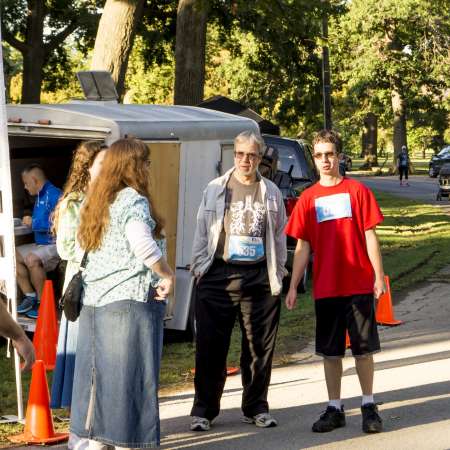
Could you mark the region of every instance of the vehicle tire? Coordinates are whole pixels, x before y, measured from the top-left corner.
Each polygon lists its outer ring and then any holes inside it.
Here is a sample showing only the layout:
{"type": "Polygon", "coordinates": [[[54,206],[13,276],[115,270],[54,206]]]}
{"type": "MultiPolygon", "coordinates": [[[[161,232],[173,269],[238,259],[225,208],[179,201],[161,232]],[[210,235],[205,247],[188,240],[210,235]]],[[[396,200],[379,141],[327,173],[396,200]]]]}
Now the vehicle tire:
{"type": "Polygon", "coordinates": [[[352,162],[350,159],[347,164],[346,170],[349,171],[353,170],[352,169],[352,162]]]}
{"type": "Polygon", "coordinates": [[[438,201],[441,201],[442,200],[442,196],[439,192],[436,197],[437,202],[438,201]]]}

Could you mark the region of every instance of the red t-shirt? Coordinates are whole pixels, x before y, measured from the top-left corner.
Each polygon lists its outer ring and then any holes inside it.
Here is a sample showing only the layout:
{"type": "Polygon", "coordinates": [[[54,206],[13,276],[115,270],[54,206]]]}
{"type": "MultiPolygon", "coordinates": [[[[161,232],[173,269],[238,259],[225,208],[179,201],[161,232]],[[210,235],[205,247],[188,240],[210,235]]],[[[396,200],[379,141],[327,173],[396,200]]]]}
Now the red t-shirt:
{"type": "Polygon", "coordinates": [[[374,227],[383,221],[383,216],[372,192],[360,182],[345,177],[337,186],[326,187],[317,183],[302,193],[291,215],[285,230],[287,235],[309,242],[313,253],[313,293],[315,299],[373,293],[374,277],[374,272],[368,256],[365,235],[365,231],[374,227]]]}

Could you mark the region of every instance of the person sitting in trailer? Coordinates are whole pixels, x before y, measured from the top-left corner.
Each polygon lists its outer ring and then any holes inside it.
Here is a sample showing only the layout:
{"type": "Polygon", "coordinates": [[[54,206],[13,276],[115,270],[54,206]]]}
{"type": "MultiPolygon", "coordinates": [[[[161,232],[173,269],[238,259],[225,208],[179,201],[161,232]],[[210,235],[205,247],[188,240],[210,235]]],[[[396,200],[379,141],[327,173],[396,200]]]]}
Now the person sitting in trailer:
{"type": "Polygon", "coordinates": [[[27,192],[32,196],[36,196],[32,216],[25,216],[22,221],[24,225],[29,225],[34,233],[34,243],[18,246],[16,253],[16,272],[17,282],[24,296],[17,309],[18,314],[25,314],[31,318],[38,318],[39,298],[42,292],[47,272],[54,270],[60,261],[57,251],[54,237],[51,232],[51,217],[62,192],[48,180],[43,169],[37,164],[31,164],[22,171],[22,181],[27,192]]]}

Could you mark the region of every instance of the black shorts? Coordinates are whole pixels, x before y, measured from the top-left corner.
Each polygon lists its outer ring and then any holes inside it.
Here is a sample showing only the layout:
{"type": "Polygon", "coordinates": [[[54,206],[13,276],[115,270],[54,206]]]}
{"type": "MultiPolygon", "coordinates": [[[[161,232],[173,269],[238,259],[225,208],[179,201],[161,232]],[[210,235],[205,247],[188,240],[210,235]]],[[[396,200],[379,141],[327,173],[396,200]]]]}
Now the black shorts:
{"type": "Polygon", "coordinates": [[[351,344],[351,348],[353,356],[362,356],[371,354],[380,351],[380,345],[375,314],[375,304],[373,294],[363,294],[344,297],[326,298],[315,300],[316,324],[316,354],[326,357],[343,357],[345,353],[346,330],[348,330],[351,344]]]}

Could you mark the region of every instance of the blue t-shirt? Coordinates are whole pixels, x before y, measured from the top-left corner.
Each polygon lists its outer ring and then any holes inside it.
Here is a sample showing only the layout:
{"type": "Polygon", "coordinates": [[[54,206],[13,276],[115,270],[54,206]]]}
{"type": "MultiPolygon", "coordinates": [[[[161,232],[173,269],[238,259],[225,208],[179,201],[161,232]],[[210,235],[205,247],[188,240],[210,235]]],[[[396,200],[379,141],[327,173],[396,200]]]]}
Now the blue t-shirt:
{"type": "Polygon", "coordinates": [[[51,227],[51,216],[62,193],[63,192],[48,181],[46,182],[38,194],[35,203],[32,215],[32,229],[34,233],[35,243],[39,245],[46,245],[53,244],[55,240],[50,231],[51,227]]]}
{"type": "Polygon", "coordinates": [[[408,165],[408,155],[406,153],[402,153],[402,151],[399,155],[399,166],[402,167],[407,167],[408,165]]]}

